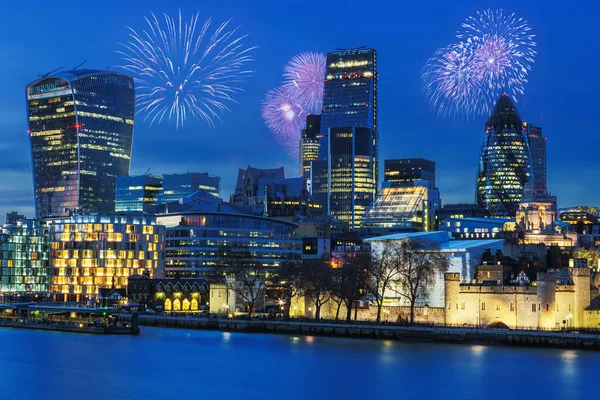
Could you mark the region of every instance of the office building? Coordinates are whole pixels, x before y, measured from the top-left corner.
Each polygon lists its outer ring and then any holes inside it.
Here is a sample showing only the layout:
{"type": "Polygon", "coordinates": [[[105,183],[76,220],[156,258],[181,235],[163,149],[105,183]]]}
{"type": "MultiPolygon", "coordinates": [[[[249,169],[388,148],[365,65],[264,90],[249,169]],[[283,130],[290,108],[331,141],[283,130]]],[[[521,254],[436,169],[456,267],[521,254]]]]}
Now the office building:
{"type": "Polygon", "coordinates": [[[365,213],[361,223],[361,235],[366,236],[381,235],[386,233],[403,232],[434,231],[436,227],[436,213],[439,203],[439,192],[431,180],[416,180],[409,184],[399,184],[382,187],[374,201],[365,213]]]}
{"type": "Polygon", "coordinates": [[[169,174],[163,174],[162,179],[162,190],[157,203],[164,204],[172,202],[176,202],[181,198],[188,196],[199,190],[203,190],[216,197],[221,197],[221,178],[217,176],[213,176],[206,173],[191,173],[169,174]]]}
{"type": "Polygon", "coordinates": [[[435,162],[420,158],[410,158],[408,159],[389,159],[384,161],[384,182],[394,184],[408,184],[413,182],[416,180],[427,180],[432,181],[435,187],[435,162]]]}
{"type": "Polygon", "coordinates": [[[28,85],[26,91],[30,145],[32,158],[36,216],[40,218],[55,217],[66,217],[75,210],[86,211],[115,211],[115,176],[126,176],[129,172],[134,120],[134,83],[131,77],[116,72],[84,69],[77,69],[46,75],[28,85]]]}
{"type": "Polygon", "coordinates": [[[253,262],[259,262],[266,268],[277,269],[284,261],[300,260],[302,255],[302,241],[295,233],[296,225],[291,222],[253,214],[253,207],[235,205],[214,197],[201,190],[177,203],[163,204],[163,212],[157,216],[157,223],[166,226],[166,251],[165,278],[199,278],[209,276],[214,273],[215,268],[221,260],[220,251],[227,246],[238,248],[248,248],[254,256],[253,262]]]}
{"type": "Polygon", "coordinates": [[[456,204],[444,204],[441,208],[437,210],[437,220],[441,223],[447,219],[466,218],[484,218],[489,216],[488,210],[479,204],[458,203],[456,204]]]}
{"type": "Polygon", "coordinates": [[[328,205],[329,215],[349,224],[350,229],[360,228],[362,218],[366,210],[372,203],[376,195],[377,187],[374,171],[376,162],[373,150],[374,143],[371,128],[365,128],[354,127],[350,128],[329,128],[329,188],[328,205]]]}
{"type": "Polygon", "coordinates": [[[127,280],[130,275],[146,274],[150,276],[161,276],[164,265],[164,248],[165,238],[164,227],[157,224],[155,218],[142,213],[79,213],[67,218],[54,219],[47,221],[50,235],[49,244],[50,251],[48,272],[49,276],[49,292],[56,301],[85,301],[90,298],[96,298],[100,288],[109,288],[122,289],[127,287],[127,280]]]}
{"type": "Polygon", "coordinates": [[[357,48],[328,53],[324,92],[323,108],[321,118],[319,153],[317,161],[313,161],[311,175],[312,192],[316,201],[323,204],[328,214],[349,223],[352,228],[359,226],[362,215],[376,194],[378,181],[378,154],[379,140],[377,124],[377,62],[375,49],[357,48]]]}
{"type": "Polygon", "coordinates": [[[309,189],[310,191],[311,168],[311,163],[317,160],[318,156],[320,128],[321,115],[309,114],[306,118],[306,128],[302,130],[300,144],[299,160],[300,164],[300,175],[304,177],[309,183],[309,189]]]}
{"type": "Polygon", "coordinates": [[[284,167],[268,169],[255,168],[248,165],[247,169],[239,169],[234,194],[231,195],[230,202],[237,205],[251,205],[256,204],[256,198],[264,196],[264,192],[262,193],[259,192],[259,185],[262,179],[284,179],[285,177],[284,167]]]}
{"type": "Polygon", "coordinates": [[[115,204],[117,212],[126,211],[141,211],[151,213],[158,200],[160,194],[162,190],[162,178],[150,175],[141,175],[137,176],[120,176],[116,178],[116,195],[115,204]]]}
{"type": "Polygon", "coordinates": [[[513,217],[523,198],[524,185],[531,179],[531,163],[528,143],[522,128],[522,121],[513,103],[507,94],[502,94],[495,105],[493,111],[486,124],[483,144],[481,149],[478,174],[476,183],[477,203],[489,210],[492,216],[502,217],[506,216],[513,217]]]}
{"type": "Polygon", "coordinates": [[[47,271],[48,265],[48,237],[45,227],[35,220],[21,220],[10,225],[5,225],[0,236],[0,292],[4,295],[8,294],[43,293],[47,292],[48,275],[47,271]]]}
{"type": "Polygon", "coordinates": [[[542,134],[542,128],[523,122],[523,133],[526,135],[531,155],[532,177],[531,181],[532,181],[536,191],[547,191],[547,182],[546,139],[542,134]]]}
{"type": "Polygon", "coordinates": [[[20,220],[26,219],[25,215],[19,214],[18,212],[12,211],[14,212],[6,213],[5,224],[8,225],[14,225],[20,220]]]}

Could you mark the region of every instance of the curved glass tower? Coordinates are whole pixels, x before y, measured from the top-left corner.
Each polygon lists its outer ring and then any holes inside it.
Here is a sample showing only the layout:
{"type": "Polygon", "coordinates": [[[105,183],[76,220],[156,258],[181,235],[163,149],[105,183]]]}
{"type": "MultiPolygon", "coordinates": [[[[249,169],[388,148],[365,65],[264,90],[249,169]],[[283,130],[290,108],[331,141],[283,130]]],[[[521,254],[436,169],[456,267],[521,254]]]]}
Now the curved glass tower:
{"type": "Polygon", "coordinates": [[[61,72],[46,76],[26,86],[29,132],[32,156],[36,217],[40,218],[68,216],[73,210],[88,211],[115,211],[115,177],[129,174],[134,118],[134,83],[131,77],[118,73],[106,71],[83,69],[61,72]]]}
{"type": "Polygon", "coordinates": [[[507,94],[502,94],[496,103],[492,113],[486,124],[483,145],[481,149],[477,182],[477,203],[489,210],[492,216],[514,216],[523,197],[524,184],[531,179],[531,160],[527,137],[523,133],[521,119],[513,103],[507,94]]]}

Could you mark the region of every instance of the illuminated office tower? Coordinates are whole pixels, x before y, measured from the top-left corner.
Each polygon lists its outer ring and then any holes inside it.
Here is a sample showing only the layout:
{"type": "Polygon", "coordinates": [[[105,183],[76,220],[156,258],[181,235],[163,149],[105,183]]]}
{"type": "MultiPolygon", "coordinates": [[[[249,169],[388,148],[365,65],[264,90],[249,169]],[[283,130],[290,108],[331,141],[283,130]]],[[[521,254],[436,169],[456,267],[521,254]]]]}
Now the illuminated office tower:
{"type": "Polygon", "coordinates": [[[99,288],[127,288],[128,276],[146,274],[159,277],[163,275],[165,233],[164,226],[156,224],[155,218],[141,213],[79,213],[66,218],[54,219],[47,221],[50,234],[49,247],[50,251],[48,272],[49,278],[49,292],[56,301],[84,301],[89,298],[96,298],[99,288]]]}
{"type": "Polygon", "coordinates": [[[134,118],[134,83],[131,77],[116,72],[84,69],[76,69],[47,75],[27,86],[26,91],[30,142],[32,158],[36,217],[66,217],[75,210],[86,211],[115,211],[115,177],[129,174],[134,118]]]}
{"type": "Polygon", "coordinates": [[[354,127],[350,128],[330,128],[328,144],[329,150],[329,215],[349,224],[350,229],[359,229],[361,219],[366,210],[372,203],[377,191],[377,185],[373,173],[375,161],[373,150],[372,129],[354,127]]]}
{"type": "Polygon", "coordinates": [[[221,177],[209,175],[206,171],[203,173],[191,173],[169,174],[163,174],[162,179],[162,191],[158,199],[158,204],[164,204],[178,201],[182,198],[190,195],[199,190],[203,190],[216,197],[221,197],[221,177]]]}
{"type": "Polygon", "coordinates": [[[306,119],[306,128],[302,130],[302,133],[300,141],[299,161],[300,173],[305,179],[310,180],[311,170],[311,163],[317,160],[318,154],[320,125],[321,115],[309,114],[306,119]]]}
{"type": "Polygon", "coordinates": [[[484,135],[484,141],[481,149],[477,182],[477,204],[484,206],[494,217],[514,217],[516,212],[523,197],[525,183],[531,179],[531,171],[530,152],[527,138],[522,129],[522,122],[513,103],[506,94],[502,94],[496,103],[492,113],[486,124],[484,135]]]}
{"type": "Polygon", "coordinates": [[[417,180],[427,180],[432,182],[435,187],[435,162],[420,158],[410,158],[408,159],[386,159],[384,162],[384,182],[392,184],[409,184],[417,180]]]}
{"type": "Polygon", "coordinates": [[[0,268],[0,293],[5,294],[10,294],[42,293],[47,292],[48,242],[47,229],[37,220],[20,220],[10,224],[5,225],[2,229],[0,244],[0,257],[1,261],[0,268]]]}
{"type": "Polygon", "coordinates": [[[116,178],[116,211],[136,211],[153,212],[153,208],[156,204],[162,189],[162,178],[150,175],[141,175],[139,176],[120,176],[116,178]]]}

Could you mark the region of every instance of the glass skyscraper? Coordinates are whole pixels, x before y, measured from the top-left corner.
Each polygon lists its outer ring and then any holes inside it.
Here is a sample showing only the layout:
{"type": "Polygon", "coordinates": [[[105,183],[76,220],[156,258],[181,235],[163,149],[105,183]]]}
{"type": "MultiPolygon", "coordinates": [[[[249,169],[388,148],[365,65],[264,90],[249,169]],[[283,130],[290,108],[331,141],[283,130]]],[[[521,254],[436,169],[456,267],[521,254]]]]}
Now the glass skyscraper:
{"type": "Polygon", "coordinates": [[[309,114],[306,118],[306,128],[302,130],[299,153],[300,173],[301,176],[310,181],[311,169],[311,163],[317,160],[318,155],[320,127],[321,116],[316,114],[309,114]]]}
{"type": "Polygon", "coordinates": [[[350,223],[351,229],[359,226],[362,215],[375,196],[378,182],[378,144],[379,140],[377,125],[377,62],[375,49],[357,48],[328,53],[320,131],[321,135],[318,160],[313,162],[312,180],[313,196],[324,205],[330,215],[350,223]]]}
{"type": "Polygon", "coordinates": [[[408,184],[413,182],[416,180],[430,180],[435,187],[435,162],[420,158],[412,158],[408,159],[388,159],[384,161],[384,181],[395,184],[408,184]]]}
{"type": "Polygon", "coordinates": [[[481,150],[477,180],[477,202],[488,210],[492,216],[501,217],[514,217],[519,205],[523,198],[524,186],[531,178],[531,157],[527,138],[523,131],[521,119],[513,103],[507,94],[502,94],[495,104],[493,111],[486,124],[483,145],[481,150]]]}
{"type": "Polygon", "coordinates": [[[120,176],[116,178],[116,211],[142,211],[150,213],[153,211],[153,207],[157,204],[158,197],[162,189],[162,178],[150,175],[141,175],[139,176],[120,176]]]}
{"type": "Polygon", "coordinates": [[[26,87],[30,144],[32,156],[36,217],[40,218],[68,216],[73,210],[90,211],[115,211],[115,177],[129,174],[134,118],[134,83],[131,77],[116,72],[84,69],[77,69],[44,76],[26,87]]]}
{"type": "Polygon", "coordinates": [[[203,190],[216,197],[221,197],[221,181],[220,177],[210,175],[206,173],[191,173],[169,174],[163,174],[162,185],[163,189],[158,199],[158,203],[163,204],[180,201],[179,199],[190,195],[199,190],[203,190]]]}
{"type": "Polygon", "coordinates": [[[533,183],[537,190],[543,191],[547,190],[546,155],[546,139],[542,133],[542,128],[524,122],[523,127],[524,135],[526,135],[530,149],[531,155],[531,161],[533,176],[533,183]]]}

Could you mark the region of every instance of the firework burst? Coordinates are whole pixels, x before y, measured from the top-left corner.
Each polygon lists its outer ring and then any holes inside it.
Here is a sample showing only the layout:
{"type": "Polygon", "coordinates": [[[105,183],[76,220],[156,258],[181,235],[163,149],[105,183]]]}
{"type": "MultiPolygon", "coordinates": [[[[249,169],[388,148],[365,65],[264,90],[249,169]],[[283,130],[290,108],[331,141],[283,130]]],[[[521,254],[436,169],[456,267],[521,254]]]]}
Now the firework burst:
{"type": "Polygon", "coordinates": [[[432,105],[443,117],[468,118],[489,113],[497,97],[504,92],[515,94],[524,94],[524,87],[536,54],[534,36],[526,22],[521,18],[516,18],[514,14],[504,15],[502,10],[495,11],[487,10],[467,19],[462,25],[462,30],[456,35],[460,42],[439,50],[428,61],[422,73],[424,92],[432,105]]]}
{"type": "Polygon", "coordinates": [[[285,86],[269,91],[266,96],[262,108],[262,115],[268,128],[273,132],[278,143],[284,147],[288,153],[292,155],[297,154],[301,132],[306,119],[307,112],[298,101],[296,95],[285,86]]]}
{"type": "Polygon", "coordinates": [[[326,55],[321,53],[307,52],[296,55],[292,58],[284,68],[284,85],[293,93],[295,93],[298,100],[309,113],[320,113],[322,107],[323,95],[324,81],[326,66],[326,55]]]}
{"type": "Polygon", "coordinates": [[[238,31],[239,27],[232,27],[229,20],[211,29],[213,20],[200,21],[198,13],[194,14],[188,22],[183,21],[180,10],[178,16],[174,18],[164,13],[164,20],[159,20],[154,14],[146,18],[147,28],[139,33],[130,27],[130,41],[122,44],[121,54],[125,63],[122,68],[133,74],[136,84],[136,104],[138,112],[145,114],[144,120],[150,120],[151,124],[174,119],[177,129],[182,128],[186,118],[196,118],[213,126],[215,119],[219,120],[222,114],[229,110],[227,104],[235,101],[234,96],[242,90],[241,85],[253,72],[246,67],[252,61],[251,52],[256,47],[249,47],[244,44],[247,35],[240,35],[238,31]]]}

